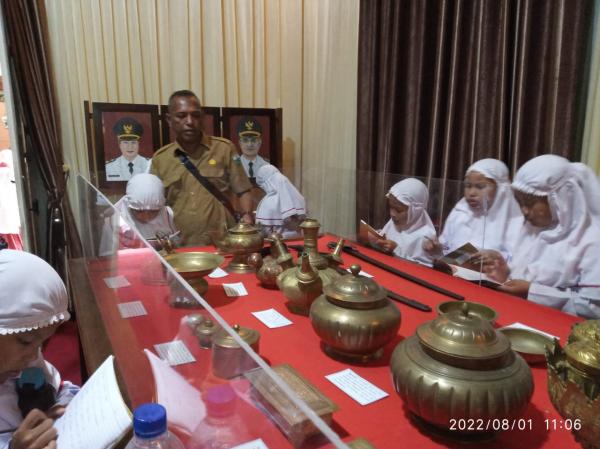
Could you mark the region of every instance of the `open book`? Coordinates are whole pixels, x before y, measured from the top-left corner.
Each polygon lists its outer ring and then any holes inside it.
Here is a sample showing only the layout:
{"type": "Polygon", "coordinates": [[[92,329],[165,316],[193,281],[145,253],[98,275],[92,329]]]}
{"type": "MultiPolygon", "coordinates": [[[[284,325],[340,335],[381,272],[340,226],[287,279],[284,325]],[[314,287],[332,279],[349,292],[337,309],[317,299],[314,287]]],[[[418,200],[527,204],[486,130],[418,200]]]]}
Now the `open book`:
{"type": "Polygon", "coordinates": [[[435,261],[433,265],[435,269],[472,282],[494,288],[501,284],[488,276],[481,272],[481,260],[474,255],[479,251],[472,243],[467,243],[435,261]]]}
{"type": "Polygon", "coordinates": [[[375,243],[379,240],[384,240],[385,236],[381,234],[367,223],[363,220],[360,220],[359,228],[359,232],[358,239],[360,243],[375,243]]]}
{"type": "Polygon", "coordinates": [[[58,431],[57,449],[108,449],[113,447],[126,435],[132,424],[132,414],[123,399],[117,381],[114,366],[114,356],[110,355],[92,375],[68,405],[63,416],[56,420],[54,426],[58,431]]]}

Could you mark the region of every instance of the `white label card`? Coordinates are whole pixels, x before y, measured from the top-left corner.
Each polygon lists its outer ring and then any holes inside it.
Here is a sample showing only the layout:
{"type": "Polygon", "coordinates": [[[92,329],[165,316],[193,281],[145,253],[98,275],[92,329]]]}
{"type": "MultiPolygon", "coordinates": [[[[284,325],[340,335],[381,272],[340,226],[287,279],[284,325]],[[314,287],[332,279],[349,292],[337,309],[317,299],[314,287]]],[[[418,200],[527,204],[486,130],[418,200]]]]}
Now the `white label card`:
{"type": "Polygon", "coordinates": [[[232,447],[232,449],[268,449],[268,448],[262,439],[258,439],[232,447]]]}
{"type": "MultiPolygon", "coordinates": [[[[373,278],[373,275],[370,274],[366,272],[361,270],[359,273],[359,275],[369,278],[373,278]]],[[[351,272],[350,268],[347,268],[346,271],[351,272]]]]}
{"type": "Polygon", "coordinates": [[[229,273],[228,273],[219,267],[218,267],[207,276],[214,279],[219,278],[225,277],[229,275],[229,273]]]}
{"type": "Polygon", "coordinates": [[[501,328],[501,329],[512,328],[523,329],[539,333],[548,337],[551,339],[555,338],[560,340],[560,338],[554,335],[547,333],[536,328],[534,328],[519,322],[515,322],[515,323],[510,324],[501,328]]]}
{"type": "Polygon", "coordinates": [[[114,289],[124,287],[131,285],[125,276],[121,275],[116,276],[104,278],[104,281],[108,287],[114,289]]]}
{"type": "Polygon", "coordinates": [[[358,375],[352,369],[345,369],[345,370],[325,376],[327,379],[355,400],[362,405],[367,405],[390,395],[365,379],[358,375]]]}
{"type": "Polygon", "coordinates": [[[117,304],[122,318],[128,318],[147,315],[148,314],[142,302],[140,301],[134,301],[130,302],[122,303],[117,304]]]}
{"type": "Polygon", "coordinates": [[[179,340],[173,340],[175,341],[154,345],[156,351],[161,358],[170,365],[174,366],[182,364],[195,362],[196,360],[185,345],[183,341],[179,340]]]}
{"type": "Polygon", "coordinates": [[[277,328],[287,326],[294,323],[291,321],[276,310],[272,308],[265,310],[256,312],[252,312],[252,316],[253,315],[265,325],[269,328],[277,328]]]}
{"type": "Polygon", "coordinates": [[[244,296],[248,295],[248,293],[243,283],[241,282],[237,282],[239,283],[226,284],[222,284],[226,294],[229,297],[233,297],[244,296]]]}

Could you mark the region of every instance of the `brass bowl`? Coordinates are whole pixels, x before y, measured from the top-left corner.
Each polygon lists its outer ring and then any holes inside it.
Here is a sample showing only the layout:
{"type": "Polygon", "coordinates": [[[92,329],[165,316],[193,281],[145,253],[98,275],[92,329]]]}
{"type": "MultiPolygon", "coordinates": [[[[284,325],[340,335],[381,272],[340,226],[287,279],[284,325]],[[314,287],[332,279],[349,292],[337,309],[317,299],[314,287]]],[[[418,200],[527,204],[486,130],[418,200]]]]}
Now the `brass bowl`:
{"type": "Polygon", "coordinates": [[[204,294],[208,288],[208,283],[202,278],[220,266],[224,261],[223,256],[211,253],[201,252],[180,252],[168,254],[163,258],[200,294],[204,294]]]}
{"type": "Polygon", "coordinates": [[[436,309],[439,315],[445,314],[451,312],[460,311],[464,304],[468,304],[468,313],[479,317],[486,321],[493,325],[498,316],[496,311],[490,307],[479,303],[467,301],[446,301],[437,305],[436,309]]]}
{"type": "Polygon", "coordinates": [[[541,363],[545,362],[546,347],[549,351],[553,346],[553,340],[543,334],[525,329],[515,328],[503,328],[498,330],[503,333],[511,342],[511,348],[522,356],[528,363],[533,364],[541,363]]]}

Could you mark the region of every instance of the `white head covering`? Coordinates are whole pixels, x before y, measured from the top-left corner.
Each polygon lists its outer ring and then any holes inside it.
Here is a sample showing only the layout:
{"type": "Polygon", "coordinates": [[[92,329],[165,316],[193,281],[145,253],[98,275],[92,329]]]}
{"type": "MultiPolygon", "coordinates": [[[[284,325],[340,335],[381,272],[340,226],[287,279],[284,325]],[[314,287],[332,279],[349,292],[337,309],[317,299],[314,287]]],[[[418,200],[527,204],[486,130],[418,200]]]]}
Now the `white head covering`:
{"type": "Polygon", "coordinates": [[[583,163],[579,162],[575,162],[570,164],[571,169],[577,178],[580,186],[584,192],[589,212],[593,221],[600,225],[600,182],[597,175],[590,167],[583,163]]]}
{"type": "Polygon", "coordinates": [[[595,263],[596,254],[589,254],[590,245],[597,244],[600,234],[600,230],[592,225],[586,202],[585,195],[572,171],[568,160],[557,155],[543,155],[530,160],[519,169],[512,184],[513,189],[529,194],[547,198],[551,213],[555,223],[546,229],[535,229],[533,235],[525,244],[521,245],[511,265],[511,277],[554,287],[570,287],[583,282],[597,284],[600,279],[584,280],[580,278],[582,272],[594,270],[582,270],[581,267],[595,263]]]}
{"type": "Polygon", "coordinates": [[[496,185],[496,193],[492,203],[487,205],[487,211],[473,211],[469,206],[465,198],[461,199],[454,208],[447,219],[440,239],[447,249],[451,251],[467,243],[471,243],[481,249],[493,249],[501,252],[509,258],[523,225],[523,218],[518,205],[510,188],[508,167],[500,160],[488,158],[477,161],[467,169],[466,175],[472,172],[479,172],[485,177],[494,181],[496,185]]]}
{"type": "Polygon", "coordinates": [[[258,186],[266,192],[266,196],[261,200],[257,207],[256,214],[256,222],[269,226],[282,226],[285,219],[294,215],[306,215],[305,199],[292,183],[271,164],[267,164],[259,168],[256,174],[256,179],[258,186]]]}
{"type": "Polygon", "coordinates": [[[162,208],[166,202],[164,192],[164,187],[161,179],[154,175],[146,173],[134,175],[127,183],[126,192],[127,203],[128,207],[137,210],[157,210],[162,208]]]}
{"type": "Polygon", "coordinates": [[[68,298],[65,286],[58,274],[48,263],[36,256],[26,252],[5,249],[0,251],[0,335],[31,331],[65,321],[70,317],[68,310],[68,298]]]}
{"type": "Polygon", "coordinates": [[[425,184],[414,178],[407,178],[393,185],[386,196],[392,196],[400,202],[408,207],[407,222],[402,230],[398,230],[392,219],[389,220],[381,231],[388,239],[397,243],[394,253],[396,256],[427,263],[431,262],[432,258],[428,253],[423,250],[423,239],[428,238],[434,238],[436,234],[435,228],[427,212],[428,196],[428,190],[425,184]]]}

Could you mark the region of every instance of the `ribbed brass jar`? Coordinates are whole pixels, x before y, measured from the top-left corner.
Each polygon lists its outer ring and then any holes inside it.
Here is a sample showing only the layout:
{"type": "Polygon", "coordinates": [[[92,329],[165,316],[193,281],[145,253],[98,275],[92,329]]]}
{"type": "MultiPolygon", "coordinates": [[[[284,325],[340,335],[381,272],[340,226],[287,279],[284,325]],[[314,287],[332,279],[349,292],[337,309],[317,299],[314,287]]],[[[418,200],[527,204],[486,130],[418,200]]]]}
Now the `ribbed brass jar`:
{"type": "Polygon", "coordinates": [[[326,352],[333,357],[355,361],[364,362],[380,357],[383,351],[383,347],[397,335],[401,320],[401,315],[396,305],[390,302],[384,289],[373,280],[359,275],[361,269],[360,265],[351,265],[351,274],[342,276],[332,283],[323,287],[324,293],[315,300],[310,309],[310,317],[313,328],[325,345],[326,352]]]}
{"type": "Polygon", "coordinates": [[[258,252],[262,249],[263,243],[263,237],[258,228],[246,223],[240,222],[228,231],[228,235],[225,239],[226,246],[228,251],[233,254],[232,260],[225,270],[231,273],[246,273],[253,272],[254,268],[248,264],[248,257],[253,253],[258,252]]]}
{"type": "Polygon", "coordinates": [[[600,382],[600,320],[588,320],[574,325],[568,339],[568,343],[563,350],[555,339],[553,350],[546,353],[548,373],[548,391],[552,402],[556,409],[565,419],[578,442],[586,449],[600,449],[600,443],[600,382]]]}
{"type": "Polygon", "coordinates": [[[510,348],[510,343],[506,337],[497,331],[486,321],[468,312],[468,304],[463,309],[445,314],[418,327],[416,334],[399,343],[391,357],[391,365],[394,387],[412,413],[428,423],[445,430],[450,430],[453,420],[481,420],[488,423],[492,420],[517,417],[526,409],[533,392],[533,381],[531,371],[526,362],[510,348]]]}

